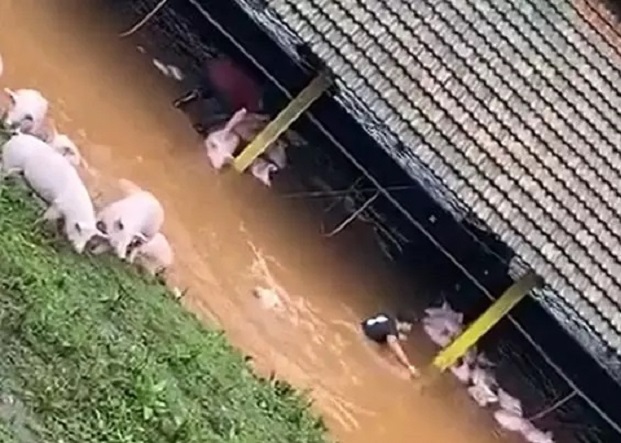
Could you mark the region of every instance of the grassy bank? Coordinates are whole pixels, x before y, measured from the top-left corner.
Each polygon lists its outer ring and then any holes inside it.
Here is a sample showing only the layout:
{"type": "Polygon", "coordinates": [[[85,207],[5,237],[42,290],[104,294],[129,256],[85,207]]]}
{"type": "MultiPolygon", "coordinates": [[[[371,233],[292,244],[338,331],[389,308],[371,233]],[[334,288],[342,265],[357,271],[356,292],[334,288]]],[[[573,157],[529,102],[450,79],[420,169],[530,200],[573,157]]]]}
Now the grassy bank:
{"type": "Polygon", "coordinates": [[[22,186],[8,182],[0,188],[0,442],[200,442],[297,443],[326,441],[324,427],[309,413],[306,402],[284,384],[260,380],[252,374],[241,355],[229,346],[221,333],[206,329],[169,297],[164,287],[144,281],[111,257],[76,256],[66,243],[47,228],[35,228],[33,223],[41,212],[22,186]]]}

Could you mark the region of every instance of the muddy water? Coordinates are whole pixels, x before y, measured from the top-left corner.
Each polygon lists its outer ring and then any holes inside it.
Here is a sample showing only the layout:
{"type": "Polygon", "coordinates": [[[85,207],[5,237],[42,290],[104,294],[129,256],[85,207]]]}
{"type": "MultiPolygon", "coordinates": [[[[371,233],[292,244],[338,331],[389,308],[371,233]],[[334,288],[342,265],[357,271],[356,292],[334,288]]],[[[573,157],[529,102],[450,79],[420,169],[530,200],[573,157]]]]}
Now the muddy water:
{"type": "MultiPolygon", "coordinates": [[[[173,243],[177,259],[172,279],[182,287],[190,287],[185,300],[189,308],[224,328],[235,345],[254,357],[259,371],[274,371],[299,387],[311,389],[317,406],[336,437],[343,442],[497,443],[490,416],[479,411],[450,379],[441,380],[443,396],[433,391],[419,391],[398,367],[361,339],[356,325],[363,316],[390,305],[390,295],[416,291],[414,284],[397,276],[383,260],[362,226],[354,226],[329,241],[318,234],[318,213],[300,201],[284,200],[247,177],[233,173],[217,174],[211,171],[199,143],[181,114],[169,105],[174,95],[147,59],[140,56],[130,41],[117,39],[118,26],[84,7],[97,3],[81,1],[4,0],[0,5],[0,49],[5,61],[5,75],[0,81],[5,86],[39,88],[51,100],[56,125],[77,141],[89,163],[98,173],[85,176],[99,202],[114,198],[116,178],[126,177],[157,194],[166,210],[165,232],[173,243]],[[276,287],[285,295],[284,313],[262,311],[250,291],[257,285],[276,287]]],[[[429,362],[432,350],[425,337],[414,335],[410,351],[415,362],[429,362]]]]}

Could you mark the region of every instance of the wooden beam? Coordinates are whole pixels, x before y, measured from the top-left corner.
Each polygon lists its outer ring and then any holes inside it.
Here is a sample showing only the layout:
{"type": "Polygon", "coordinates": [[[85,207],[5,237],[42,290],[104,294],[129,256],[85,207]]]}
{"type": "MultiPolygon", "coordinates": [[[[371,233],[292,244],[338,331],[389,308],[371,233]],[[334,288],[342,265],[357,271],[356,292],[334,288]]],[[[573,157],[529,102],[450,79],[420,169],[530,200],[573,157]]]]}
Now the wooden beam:
{"type": "Polygon", "coordinates": [[[276,116],[234,160],[234,167],[238,172],[242,172],[261,154],[285,132],[331,85],[331,81],[326,74],[320,74],[313,79],[301,93],[297,96],[276,116]]]}
{"type": "Polygon", "coordinates": [[[459,358],[463,357],[471,346],[475,345],[480,339],[484,335],[506,315],[508,314],[513,307],[529,294],[531,290],[542,284],[541,278],[531,272],[529,272],[511,286],[476,320],[471,324],[450,344],[439,353],[433,361],[433,365],[443,371],[449,368],[455,364],[459,358]]]}

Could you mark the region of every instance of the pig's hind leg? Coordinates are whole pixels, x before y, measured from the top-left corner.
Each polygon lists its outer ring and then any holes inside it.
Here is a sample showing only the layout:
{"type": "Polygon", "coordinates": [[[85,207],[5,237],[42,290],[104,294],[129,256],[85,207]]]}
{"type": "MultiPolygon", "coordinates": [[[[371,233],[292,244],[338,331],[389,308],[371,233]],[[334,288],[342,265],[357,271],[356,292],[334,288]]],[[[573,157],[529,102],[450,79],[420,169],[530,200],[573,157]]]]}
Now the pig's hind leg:
{"type": "Polygon", "coordinates": [[[56,221],[62,218],[62,214],[56,206],[55,204],[51,204],[41,217],[41,220],[53,222],[51,221],[56,221]]]}
{"type": "Polygon", "coordinates": [[[93,255],[99,255],[106,252],[110,251],[112,248],[109,242],[107,241],[101,241],[92,247],[90,251],[93,255]]]}
{"type": "Polygon", "coordinates": [[[62,214],[54,204],[51,204],[47,209],[42,215],[42,216],[37,219],[34,224],[38,225],[45,222],[54,222],[54,221],[58,223],[62,218],[62,214]]]}

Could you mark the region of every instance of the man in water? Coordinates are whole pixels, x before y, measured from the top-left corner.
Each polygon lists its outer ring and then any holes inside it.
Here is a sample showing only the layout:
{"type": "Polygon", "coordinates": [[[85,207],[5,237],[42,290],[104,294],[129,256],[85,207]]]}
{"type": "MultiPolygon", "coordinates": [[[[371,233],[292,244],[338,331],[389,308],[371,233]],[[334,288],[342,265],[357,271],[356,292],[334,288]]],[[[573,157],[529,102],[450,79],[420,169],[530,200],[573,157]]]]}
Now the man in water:
{"type": "Polygon", "coordinates": [[[412,377],[418,377],[419,373],[416,367],[411,364],[400,343],[402,341],[406,339],[406,334],[411,331],[414,321],[412,317],[406,314],[397,314],[395,317],[388,314],[380,313],[365,320],[361,323],[362,329],[366,337],[373,341],[382,345],[387,345],[391,351],[402,365],[406,367],[412,377]]]}

